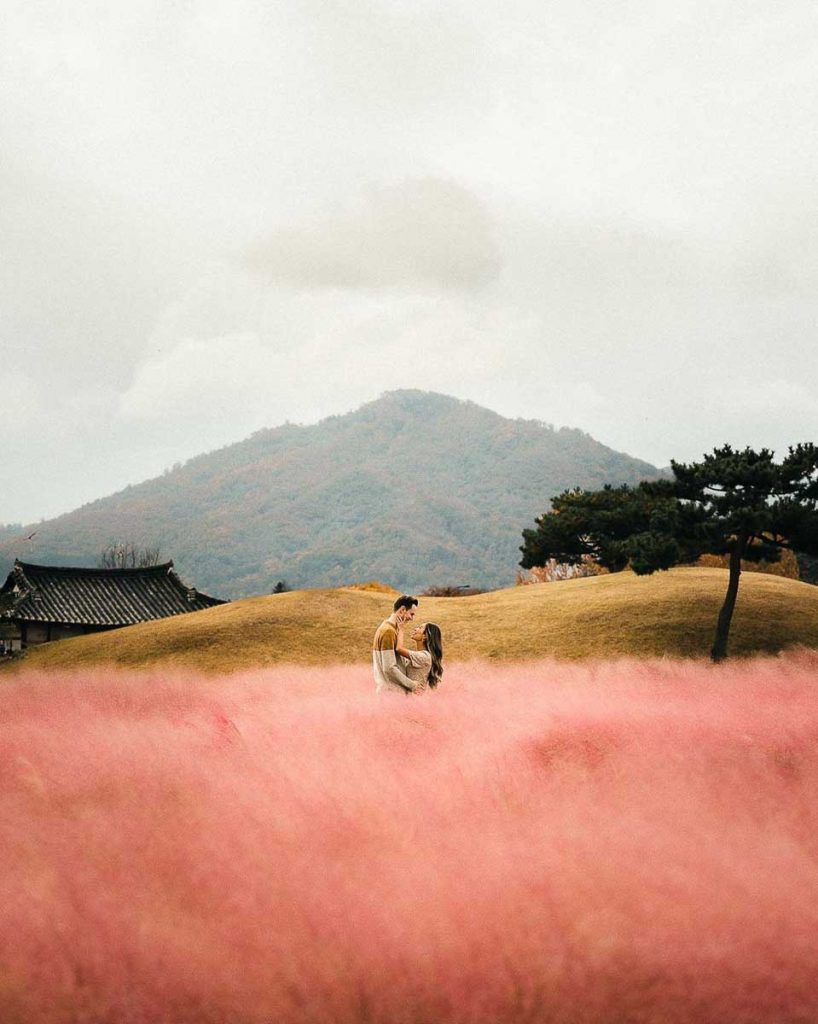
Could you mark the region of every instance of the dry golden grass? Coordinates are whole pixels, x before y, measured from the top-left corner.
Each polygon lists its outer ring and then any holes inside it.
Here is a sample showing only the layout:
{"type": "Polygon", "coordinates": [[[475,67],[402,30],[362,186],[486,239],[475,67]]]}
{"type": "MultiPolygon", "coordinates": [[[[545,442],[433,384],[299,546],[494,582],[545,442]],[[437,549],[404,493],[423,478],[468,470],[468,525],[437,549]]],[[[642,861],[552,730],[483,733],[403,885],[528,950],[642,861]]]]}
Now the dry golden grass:
{"type": "Polygon", "coordinates": [[[346,589],[383,593],[398,596],[400,592],[394,588],[377,580],[373,580],[365,583],[350,584],[346,589]]]}
{"type": "MultiPolygon", "coordinates": [[[[727,573],[719,568],[680,568],[645,578],[625,573],[502,590],[463,598],[422,598],[416,621],[437,621],[443,632],[447,660],[536,658],[551,656],[562,659],[707,655],[727,582],[727,573]]],[[[284,662],[315,664],[369,661],[371,638],[378,623],[391,611],[392,595],[365,590],[341,589],[300,591],[242,600],[196,613],[42,646],[29,652],[23,663],[38,668],[75,668],[106,663],[139,668],[158,663],[191,667],[214,674],[284,662]]],[[[776,651],[795,645],[818,647],[818,587],[758,573],[743,575],[731,636],[730,653],[736,655],[776,651]]]]}

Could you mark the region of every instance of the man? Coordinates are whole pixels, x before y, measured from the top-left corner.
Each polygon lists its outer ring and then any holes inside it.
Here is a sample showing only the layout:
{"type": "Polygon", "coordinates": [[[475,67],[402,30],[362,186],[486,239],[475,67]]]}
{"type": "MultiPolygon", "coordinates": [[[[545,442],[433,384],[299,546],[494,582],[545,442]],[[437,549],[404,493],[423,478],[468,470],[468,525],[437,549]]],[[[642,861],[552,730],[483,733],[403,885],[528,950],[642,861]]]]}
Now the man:
{"type": "Polygon", "coordinates": [[[377,628],[373,643],[373,668],[376,692],[393,692],[406,694],[414,690],[417,684],[404,673],[396,652],[397,644],[397,627],[413,620],[418,601],[416,597],[403,595],[394,602],[392,614],[377,628]]]}

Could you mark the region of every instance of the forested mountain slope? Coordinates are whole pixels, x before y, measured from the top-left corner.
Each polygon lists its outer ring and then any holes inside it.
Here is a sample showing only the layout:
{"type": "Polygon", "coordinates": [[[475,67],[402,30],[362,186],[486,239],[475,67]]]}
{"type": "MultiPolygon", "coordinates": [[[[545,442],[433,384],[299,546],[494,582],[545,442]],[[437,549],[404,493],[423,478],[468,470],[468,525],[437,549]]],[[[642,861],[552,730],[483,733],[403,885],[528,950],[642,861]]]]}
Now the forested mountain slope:
{"type": "Polygon", "coordinates": [[[540,422],[508,419],[478,405],[432,393],[409,390],[391,392],[351,413],[308,426],[287,424],[258,432],[242,442],[197,457],[171,471],[59,517],[0,537],[0,568],[7,569],[14,557],[47,564],[96,564],[100,553],[112,540],[160,547],[163,558],[172,558],[182,578],[214,596],[232,597],[269,592],[280,579],[293,587],[330,586],[377,578],[405,590],[443,583],[487,588],[508,585],[514,580],[522,529],[547,507],[548,499],[567,487],[597,488],[606,483],[630,483],[659,474],[655,466],[609,449],[578,429],[554,429],[540,422]]]}

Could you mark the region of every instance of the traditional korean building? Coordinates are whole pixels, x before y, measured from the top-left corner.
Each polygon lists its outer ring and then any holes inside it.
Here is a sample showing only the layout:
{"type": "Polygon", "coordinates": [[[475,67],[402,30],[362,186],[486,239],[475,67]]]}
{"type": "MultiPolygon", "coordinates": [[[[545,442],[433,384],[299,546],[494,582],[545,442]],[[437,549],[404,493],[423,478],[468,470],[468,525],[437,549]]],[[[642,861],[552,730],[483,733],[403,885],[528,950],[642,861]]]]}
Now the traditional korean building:
{"type": "Polygon", "coordinates": [[[19,649],[53,640],[117,628],[137,623],[201,610],[224,602],[185,585],[174,571],[172,562],[140,568],[76,568],[41,566],[17,560],[0,591],[0,623],[4,646],[19,649]]]}

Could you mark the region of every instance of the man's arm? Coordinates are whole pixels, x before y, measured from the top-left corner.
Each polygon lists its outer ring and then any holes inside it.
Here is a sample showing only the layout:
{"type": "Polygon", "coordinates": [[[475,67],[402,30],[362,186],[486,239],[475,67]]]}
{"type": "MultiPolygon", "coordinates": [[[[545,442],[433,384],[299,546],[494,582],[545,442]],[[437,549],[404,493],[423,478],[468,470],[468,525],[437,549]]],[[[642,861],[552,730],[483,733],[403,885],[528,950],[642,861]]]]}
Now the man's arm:
{"type": "Polygon", "coordinates": [[[386,649],[379,652],[384,673],[389,680],[396,683],[408,691],[414,691],[417,685],[417,683],[408,677],[401,669],[397,662],[397,657],[395,649],[386,649]]]}

